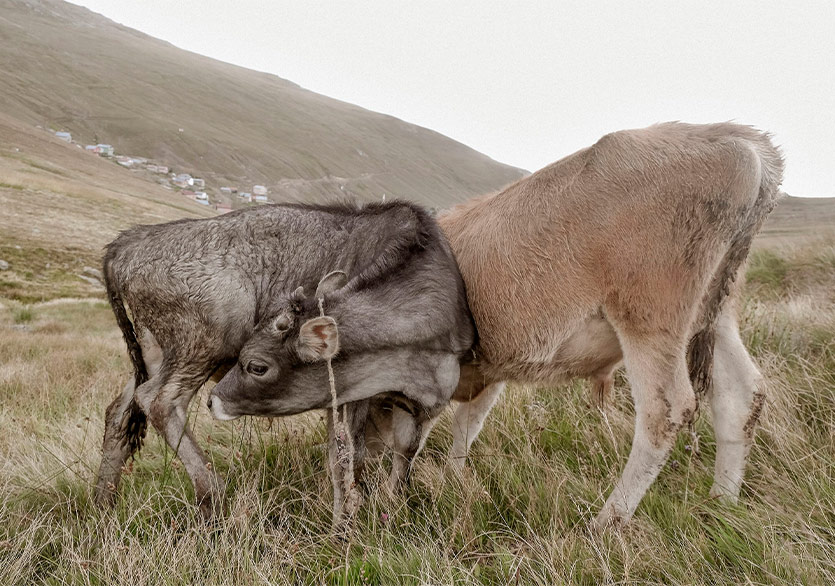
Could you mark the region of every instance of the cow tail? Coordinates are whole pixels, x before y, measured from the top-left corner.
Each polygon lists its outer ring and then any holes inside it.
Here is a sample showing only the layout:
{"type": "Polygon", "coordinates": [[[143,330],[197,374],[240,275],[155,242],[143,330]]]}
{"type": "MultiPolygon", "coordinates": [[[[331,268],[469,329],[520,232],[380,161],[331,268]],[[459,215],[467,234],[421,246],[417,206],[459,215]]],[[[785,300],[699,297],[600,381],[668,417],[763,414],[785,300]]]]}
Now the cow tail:
{"type": "MultiPolygon", "coordinates": [[[[114,313],[118,325],[123,335],[133,367],[134,373],[135,389],[149,379],[141,348],[138,342],[133,324],[129,318],[121,294],[121,289],[113,269],[113,249],[109,248],[103,263],[103,273],[108,300],[114,313]]],[[[133,397],[122,417],[120,427],[124,436],[124,441],[132,454],[141,448],[147,429],[147,417],[133,397]]]]}
{"type": "Polygon", "coordinates": [[[700,320],[701,328],[690,340],[688,351],[689,376],[697,399],[704,397],[711,389],[713,378],[713,362],[717,319],[748,254],[754,238],[769,214],[776,205],[782,193],[778,189],[782,179],[783,161],[779,150],[773,146],[767,134],[758,135],[758,140],[753,146],[760,164],[761,180],[758,193],[747,215],[732,238],[729,247],[712,280],[703,304],[703,314],[700,320]]]}

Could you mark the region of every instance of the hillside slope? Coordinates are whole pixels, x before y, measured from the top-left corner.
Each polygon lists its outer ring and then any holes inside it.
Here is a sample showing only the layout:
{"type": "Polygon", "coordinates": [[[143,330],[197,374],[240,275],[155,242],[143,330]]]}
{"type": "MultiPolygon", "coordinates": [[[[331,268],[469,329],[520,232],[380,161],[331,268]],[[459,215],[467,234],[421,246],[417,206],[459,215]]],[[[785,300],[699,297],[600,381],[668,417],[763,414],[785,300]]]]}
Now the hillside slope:
{"type": "Polygon", "coordinates": [[[0,0],[0,101],[3,112],[29,124],[71,132],[74,138],[85,143],[108,142],[123,154],[153,158],[183,171],[209,178],[209,186],[264,184],[270,188],[273,200],[319,200],[347,191],[362,198],[403,197],[431,206],[446,206],[470,196],[496,189],[524,175],[523,171],[497,162],[436,132],[313,93],[279,77],[238,67],[188,52],[113,22],[82,7],[55,0],[0,0]]]}
{"type": "Polygon", "coordinates": [[[811,239],[831,239],[835,233],[835,198],[816,198],[784,197],[771,214],[754,244],[760,248],[786,245],[801,244],[811,239]]]}
{"type": "Polygon", "coordinates": [[[100,292],[99,288],[90,286],[80,275],[85,266],[99,267],[103,246],[121,230],[135,224],[156,223],[186,217],[205,217],[215,215],[215,211],[189,200],[107,160],[91,154],[59,140],[44,131],[19,123],[0,113],[0,259],[9,264],[8,268],[0,271],[0,296],[34,301],[63,296],[84,296],[100,292]]]}

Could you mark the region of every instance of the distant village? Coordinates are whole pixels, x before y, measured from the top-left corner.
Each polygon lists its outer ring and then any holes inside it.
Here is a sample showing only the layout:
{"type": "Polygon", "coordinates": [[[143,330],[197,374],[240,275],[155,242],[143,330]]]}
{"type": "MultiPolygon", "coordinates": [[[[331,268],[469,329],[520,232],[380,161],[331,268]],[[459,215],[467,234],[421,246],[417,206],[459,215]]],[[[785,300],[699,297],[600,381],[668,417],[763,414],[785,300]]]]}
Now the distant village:
{"type": "MultiPolygon", "coordinates": [[[[160,176],[158,180],[165,188],[178,191],[183,196],[201,205],[212,206],[221,213],[231,212],[233,207],[225,201],[216,201],[212,202],[206,190],[206,182],[203,178],[195,177],[187,173],[174,173],[169,166],[159,164],[147,158],[137,156],[117,154],[112,145],[100,143],[84,145],[84,150],[92,154],[110,159],[124,167],[134,169],[143,169],[160,176]]],[[[232,201],[236,195],[239,204],[259,204],[270,203],[268,196],[268,188],[263,185],[253,185],[249,191],[242,191],[233,186],[221,186],[216,188],[219,193],[232,201]]],[[[74,141],[70,132],[60,131],[55,133],[55,137],[82,148],[82,145],[74,141]]]]}

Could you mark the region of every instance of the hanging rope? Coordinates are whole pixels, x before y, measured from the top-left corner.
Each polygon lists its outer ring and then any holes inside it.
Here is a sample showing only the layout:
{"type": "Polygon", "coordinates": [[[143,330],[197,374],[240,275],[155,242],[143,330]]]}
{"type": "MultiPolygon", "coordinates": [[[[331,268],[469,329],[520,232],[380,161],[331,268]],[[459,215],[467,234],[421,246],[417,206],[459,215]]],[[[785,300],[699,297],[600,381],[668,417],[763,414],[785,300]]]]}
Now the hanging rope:
{"type": "MultiPolygon", "coordinates": [[[[334,436],[337,450],[337,465],[343,469],[343,488],[346,505],[352,515],[355,508],[355,503],[349,501],[355,500],[354,490],[355,486],[354,471],[354,449],[352,435],[348,425],[347,414],[347,404],[343,406],[343,415],[340,421],[334,372],[332,365],[332,358],[328,357],[326,361],[331,395],[331,406],[334,436]]],[[[325,317],[323,305],[324,298],[319,297],[320,316],[325,317]]],[[[336,475],[337,471],[332,469],[331,474],[336,475]]]]}

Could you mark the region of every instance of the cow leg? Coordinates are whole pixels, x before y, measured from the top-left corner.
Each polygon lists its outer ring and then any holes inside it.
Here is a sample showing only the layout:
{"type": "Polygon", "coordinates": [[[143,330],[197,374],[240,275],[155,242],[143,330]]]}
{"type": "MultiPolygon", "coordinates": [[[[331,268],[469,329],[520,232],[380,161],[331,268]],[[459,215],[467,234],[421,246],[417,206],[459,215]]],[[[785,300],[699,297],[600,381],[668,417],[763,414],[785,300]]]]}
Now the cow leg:
{"type": "Polygon", "coordinates": [[[420,409],[414,414],[396,406],[392,410],[392,429],[393,439],[392,468],[388,483],[389,489],[395,493],[408,483],[412,465],[415,458],[425,441],[427,434],[424,430],[430,421],[420,409]]]}
{"type": "Polygon", "coordinates": [[[362,503],[362,492],[359,484],[364,467],[364,462],[366,455],[365,430],[369,409],[369,400],[345,403],[339,410],[340,421],[344,421],[352,443],[349,455],[347,437],[338,437],[334,425],[332,409],[327,409],[328,437],[328,458],[333,489],[333,528],[335,532],[341,532],[348,528],[362,503]],[[353,468],[349,467],[351,458],[353,462],[353,468]]]}
{"type": "MultiPolygon", "coordinates": [[[[147,429],[147,412],[142,409],[136,398],[135,380],[133,376],[120,393],[107,408],[105,418],[105,430],[103,442],[102,457],[96,484],[96,501],[103,505],[113,504],[125,462],[140,448],[147,429]]],[[[140,337],[146,369],[151,378],[156,377],[160,370],[163,358],[161,349],[149,331],[143,330],[140,337]]],[[[156,392],[157,381],[144,387],[152,397],[156,392]]]]}
{"type": "Polygon", "coordinates": [[[465,398],[459,399],[460,395],[456,395],[456,400],[462,400],[455,408],[452,425],[453,437],[453,443],[450,454],[450,465],[457,471],[463,470],[470,447],[480,432],[489,413],[501,394],[505,387],[506,382],[498,382],[486,385],[475,391],[470,399],[465,398]]]}
{"type": "Polygon", "coordinates": [[[222,510],[222,499],[225,489],[224,481],[213,469],[204,452],[198,445],[191,431],[187,425],[187,406],[209,373],[193,373],[187,374],[175,374],[167,377],[161,374],[140,385],[135,394],[137,402],[149,416],[152,425],[160,433],[182,462],[193,484],[197,504],[205,520],[210,520],[222,510]]]}
{"type": "Polygon", "coordinates": [[[742,482],[746,460],[752,443],[755,425],[760,413],[765,396],[762,389],[763,379],[741,340],[732,309],[727,309],[720,317],[717,325],[714,358],[713,386],[711,404],[717,447],[714,480],[710,495],[732,502],[736,502],[742,482]]]}
{"type": "Polygon", "coordinates": [[[621,339],[628,376],[631,385],[636,415],[633,440],[630,454],[622,475],[593,523],[599,528],[629,520],[647,490],[654,481],[670,454],[679,430],[692,419],[696,404],[685,358],[686,341],[672,339],[668,336],[658,336],[654,339],[649,339],[645,336],[622,335],[621,339]]]}
{"type": "Polygon", "coordinates": [[[114,501],[124,463],[140,448],[147,424],[146,416],[134,401],[135,382],[131,380],[126,385],[123,390],[107,408],[105,418],[105,428],[102,451],[102,459],[98,473],[95,493],[97,502],[102,505],[111,505],[114,501]]]}

